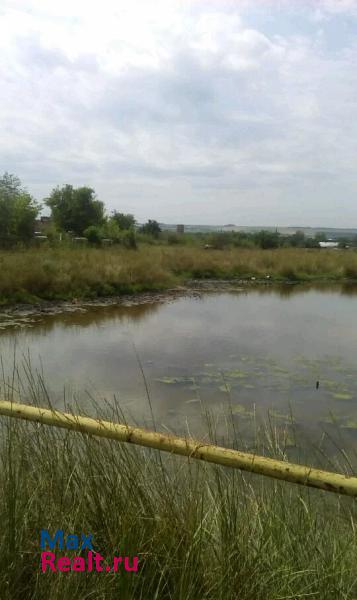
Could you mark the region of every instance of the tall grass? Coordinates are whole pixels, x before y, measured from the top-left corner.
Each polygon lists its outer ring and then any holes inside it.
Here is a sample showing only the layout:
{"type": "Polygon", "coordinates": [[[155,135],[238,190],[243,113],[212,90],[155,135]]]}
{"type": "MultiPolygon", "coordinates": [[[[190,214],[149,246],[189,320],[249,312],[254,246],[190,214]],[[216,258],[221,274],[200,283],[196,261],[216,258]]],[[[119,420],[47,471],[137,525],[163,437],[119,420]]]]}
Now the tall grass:
{"type": "Polygon", "coordinates": [[[140,246],[139,251],[127,250],[119,247],[102,249],[92,248],[40,248],[21,251],[0,251],[0,301],[33,301],[39,298],[48,299],[64,299],[76,297],[96,297],[156,289],[164,289],[182,283],[191,278],[232,278],[269,277],[273,280],[307,281],[321,279],[336,280],[357,279],[357,251],[290,249],[267,250],[251,249],[209,250],[188,246],[182,247],[154,246],[140,246]]]}
{"type": "MultiPolygon", "coordinates": [[[[357,595],[357,543],[355,526],[356,506],[352,500],[254,476],[244,476],[239,472],[82,435],[1,418],[0,441],[0,596],[2,600],[72,600],[96,599],[147,600],[274,600],[292,599],[353,600],[357,595]],[[40,531],[43,527],[53,533],[60,528],[66,533],[93,533],[95,549],[111,563],[114,555],[140,556],[138,573],[40,573],[40,531]]],[[[45,387],[29,373],[32,401],[49,402],[45,387]]],[[[2,393],[11,398],[21,390],[21,381],[15,378],[3,387],[2,393]]],[[[103,416],[119,420],[124,418],[115,404],[108,415],[108,407],[103,416]]],[[[279,452],[278,447],[266,451],[279,452]]]]}

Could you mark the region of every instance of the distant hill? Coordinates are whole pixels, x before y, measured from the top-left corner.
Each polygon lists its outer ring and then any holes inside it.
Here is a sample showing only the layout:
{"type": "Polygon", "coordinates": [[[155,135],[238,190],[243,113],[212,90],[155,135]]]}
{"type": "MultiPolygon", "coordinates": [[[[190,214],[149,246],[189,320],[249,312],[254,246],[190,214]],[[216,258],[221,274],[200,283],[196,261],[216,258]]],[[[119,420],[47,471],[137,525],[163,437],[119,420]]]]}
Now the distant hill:
{"type": "MultiPolygon", "coordinates": [[[[220,231],[224,232],[231,231],[244,232],[251,233],[263,230],[270,231],[277,231],[284,235],[292,235],[298,231],[302,232],[309,237],[313,237],[318,233],[324,233],[329,238],[333,239],[343,237],[350,238],[357,234],[357,228],[337,228],[317,227],[295,226],[278,227],[266,226],[241,226],[230,224],[221,226],[219,225],[185,225],[185,231],[194,233],[197,232],[216,232],[220,231]]],[[[161,229],[168,231],[176,231],[176,224],[170,224],[160,223],[161,229]]]]}

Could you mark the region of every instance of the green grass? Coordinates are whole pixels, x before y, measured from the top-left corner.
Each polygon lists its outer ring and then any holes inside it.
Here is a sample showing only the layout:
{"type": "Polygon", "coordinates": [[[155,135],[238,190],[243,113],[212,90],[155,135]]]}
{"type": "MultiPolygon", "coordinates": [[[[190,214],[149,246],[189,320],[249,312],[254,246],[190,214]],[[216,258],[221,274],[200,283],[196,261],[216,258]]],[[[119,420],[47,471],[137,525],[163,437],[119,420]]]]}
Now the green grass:
{"type": "MultiPolygon", "coordinates": [[[[83,600],[87,599],[126,600],[285,600],[291,599],[352,600],[357,597],[357,567],[356,506],[354,500],[312,490],[186,459],[43,426],[2,418],[0,433],[0,595],[2,600],[83,600]],[[93,533],[95,549],[111,563],[114,555],[139,556],[139,573],[40,573],[40,531],[43,527],[53,533],[60,528],[66,533],[93,533]]],[[[45,388],[29,373],[31,400],[45,405],[47,394],[45,388]]],[[[21,381],[15,378],[1,387],[1,394],[12,399],[12,390],[21,388],[21,381]]],[[[118,406],[102,408],[103,417],[123,420],[118,406]]],[[[265,453],[281,457],[282,451],[273,435],[275,442],[266,445],[265,453]]],[[[66,551],[67,555],[77,555],[77,551],[66,551]]],[[[238,442],[233,436],[230,441],[235,446],[238,442]]]]}
{"type": "Polygon", "coordinates": [[[268,274],[271,281],[314,281],[318,280],[341,281],[347,279],[357,279],[357,251],[290,249],[266,250],[252,249],[207,250],[191,246],[177,247],[141,245],[138,251],[114,247],[104,249],[92,248],[38,248],[20,251],[0,251],[0,303],[33,302],[39,299],[49,300],[79,298],[92,298],[144,291],[165,289],[183,284],[189,279],[236,279],[265,278],[268,274]]]}

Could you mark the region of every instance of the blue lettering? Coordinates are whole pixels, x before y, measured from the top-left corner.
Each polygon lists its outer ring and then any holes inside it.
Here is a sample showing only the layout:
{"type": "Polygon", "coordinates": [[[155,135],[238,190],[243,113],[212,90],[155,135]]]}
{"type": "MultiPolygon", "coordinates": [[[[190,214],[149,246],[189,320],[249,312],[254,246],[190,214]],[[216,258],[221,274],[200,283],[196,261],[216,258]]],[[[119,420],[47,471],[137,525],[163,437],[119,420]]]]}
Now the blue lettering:
{"type": "Polygon", "coordinates": [[[63,530],[57,530],[52,540],[51,536],[48,531],[49,530],[44,530],[43,528],[40,533],[40,545],[41,549],[45,549],[47,544],[52,551],[55,547],[57,543],[60,550],[64,549],[63,548],[63,540],[64,542],[63,534],[63,530]]]}
{"type": "Polygon", "coordinates": [[[90,534],[87,536],[86,536],[83,534],[81,534],[82,540],[82,547],[81,545],[82,550],[86,548],[89,550],[93,550],[92,541],[92,534],[90,534]]]}
{"type": "Polygon", "coordinates": [[[66,539],[66,549],[77,549],[79,541],[78,540],[78,536],[76,535],[68,535],[66,539]]]}

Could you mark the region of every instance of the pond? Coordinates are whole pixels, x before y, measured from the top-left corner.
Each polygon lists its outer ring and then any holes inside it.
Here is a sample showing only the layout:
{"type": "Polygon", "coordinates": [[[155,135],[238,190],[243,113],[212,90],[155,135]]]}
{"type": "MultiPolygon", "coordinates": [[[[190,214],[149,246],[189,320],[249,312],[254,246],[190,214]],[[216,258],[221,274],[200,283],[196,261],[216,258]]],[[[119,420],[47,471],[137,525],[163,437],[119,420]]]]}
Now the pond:
{"type": "Polygon", "coordinates": [[[203,432],[202,413],[208,410],[218,431],[227,431],[233,424],[248,447],[259,423],[265,421],[273,437],[275,430],[283,432],[285,446],[295,447],[297,435],[302,446],[307,438],[316,447],[323,445],[333,447],[336,443],[354,450],[357,445],[357,396],[356,365],[357,337],[357,289],[351,286],[339,287],[270,286],[228,293],[204,293],[151,304],[90,309],[86,312],[34,318],[17,322],[0,320],[0,352],[5,373],[10,373],[13,360],[27,369],[30,360],[32,372],[41,371],[54,404],[61,408],[67,403],[77,402],[90,413],[93,397],[99,405],[116,398],[129,421],[152,426],[151,408],[158,428],[199,435],[203,432]]]}

